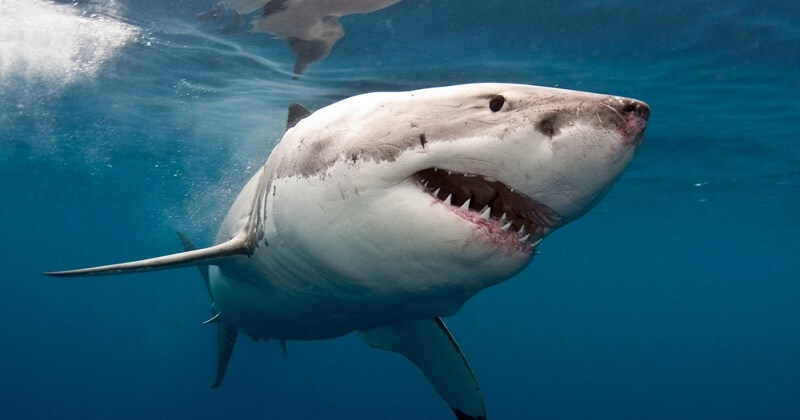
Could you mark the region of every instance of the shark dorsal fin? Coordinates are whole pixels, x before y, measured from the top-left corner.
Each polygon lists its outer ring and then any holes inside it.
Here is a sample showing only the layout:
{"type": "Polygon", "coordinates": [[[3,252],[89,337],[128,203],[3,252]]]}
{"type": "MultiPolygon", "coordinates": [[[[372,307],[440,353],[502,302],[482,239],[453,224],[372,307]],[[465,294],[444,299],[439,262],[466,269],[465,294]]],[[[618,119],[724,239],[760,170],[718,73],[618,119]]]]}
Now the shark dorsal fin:
{"type": "Polygon", "coordinates": [[[286,129],[287,131],[292,128],[300,121],[310,115],[312,114],[308,109],[297,103],[289,104],[288,111],[288,115],[286,129]]]}
{"type": "Polygon", "coordinates": [[[235,255],[250,255],[252,251],[247,235],[243,232],[227,241],[210,247],[136,261],[65,271],[47,272],[43,274],[51,276],[67,277],[82,276],[124,274],[167,269],[216,263],[223,258],[235,255]]]}

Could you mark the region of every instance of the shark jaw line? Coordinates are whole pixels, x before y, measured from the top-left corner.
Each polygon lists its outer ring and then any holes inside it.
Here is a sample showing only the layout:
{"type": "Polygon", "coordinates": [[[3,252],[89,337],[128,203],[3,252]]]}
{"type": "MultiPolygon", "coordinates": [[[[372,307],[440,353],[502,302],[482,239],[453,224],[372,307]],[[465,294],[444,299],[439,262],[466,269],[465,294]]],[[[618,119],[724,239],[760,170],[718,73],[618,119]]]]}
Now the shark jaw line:
{"type": "Polygon", "coordinates": [[[412,177],[422,190],[435,199],[434,203],[442,205],[461,218],[467,220],[486,233],[489,241],[499,247],[531,254],[546,235],[556,228],[561,222],[561,216],[550,208],[507,185],[495,179],[478,174],[456,172],[433,167],[416,172],[412,177]]]}

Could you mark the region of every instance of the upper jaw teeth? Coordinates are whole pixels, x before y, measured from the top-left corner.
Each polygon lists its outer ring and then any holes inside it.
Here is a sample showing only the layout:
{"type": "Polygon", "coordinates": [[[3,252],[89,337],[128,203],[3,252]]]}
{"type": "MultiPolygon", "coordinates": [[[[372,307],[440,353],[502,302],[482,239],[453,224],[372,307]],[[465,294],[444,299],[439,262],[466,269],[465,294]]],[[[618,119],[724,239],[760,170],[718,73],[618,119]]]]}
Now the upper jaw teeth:
{"type": "MultiPolygon", "coordinates": [[[[464,212],[470,212],[476,219],[490,221],[499,228],[495,233],[505,232],[510,233],[514,225],[518,226],[516,230],[516,239],[521,243],[535,248],[541,241],[542,229],[546,230],[546,225],[541,226],[521,215],[533,210],[525,207],[512,211],[511,217],[505,212],[494,212],[491,206],[494,202],[495,208],[504,209],[509,203],[509,194],[514,194],[514,189],[488,176],[465,173],[457,173],[444,169],[432,168],[418,172],[415,176],[425,190],[435,198],[446,205],[464,212]],[[494,189],[495,195],[490,201],[484,188],[486,187],[494,189]],[[475,196],[469,190],[477,186],[481,188],[475,190],[475,196]],[[465,194],[468,198],[464,202],[458,204],[465,194]],[[501,213],[499,217],[491,215],[501,213]],[[479,206],[484,206],[479,211],[479,206]],[[514,215],[515,211],[520,214],[514,215]],[[475,209],[471,207],[474,203],[475,209]]],[[[535,206],[536,203],[524,201],[527,197],[516,197],[517,200],[522,199],[526,206],[535,206]]]]}

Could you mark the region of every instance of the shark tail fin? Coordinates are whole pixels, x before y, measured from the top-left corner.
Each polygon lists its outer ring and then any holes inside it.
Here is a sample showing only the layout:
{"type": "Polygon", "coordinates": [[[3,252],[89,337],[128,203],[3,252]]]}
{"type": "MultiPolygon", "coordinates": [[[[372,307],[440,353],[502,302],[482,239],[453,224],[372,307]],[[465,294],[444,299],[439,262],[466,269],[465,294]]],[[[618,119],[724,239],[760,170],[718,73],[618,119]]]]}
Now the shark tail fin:
{"type": "Polygon", "coordinates": [[[136,261],[72,270],[48,272],[43,273],[49,276],[66,277],[125,274],[168,269],[190,266],[207,265],[214,264],[227,257],[237,255],[251,255],[254,245],[246,233],[242,232],[225,242],[210,247],[190,250],[184,252],[136,261]]]}

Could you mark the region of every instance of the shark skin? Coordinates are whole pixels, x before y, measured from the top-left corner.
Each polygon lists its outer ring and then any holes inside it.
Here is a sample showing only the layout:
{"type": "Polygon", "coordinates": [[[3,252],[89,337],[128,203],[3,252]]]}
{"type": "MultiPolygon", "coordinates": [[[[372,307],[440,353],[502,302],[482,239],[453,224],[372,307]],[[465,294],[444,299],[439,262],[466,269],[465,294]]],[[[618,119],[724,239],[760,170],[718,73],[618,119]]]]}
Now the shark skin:
{"type": "MultiPolygon", "coordinates": [[[[225,216],[213,246],[145,260],[45,274],[60,276],[121,274],[188,266],[207,266],[207,283],[216,314],[212,320],[224,324],[227,337],[239,330],[256,339],[311,340],[332,338],[358,331],[369,345],[400,353],[419,367],[459,418],[487,418],[478,382],[460,348],[440,318],[455,314],[474,294],[514,276],[531,262],[540,241],[556,229],[580,217],[598,203],[629,164],[642,141],[650,111],[644,102],[615,96],[515,84],[482,83],[399,92],[378,92],[351,97],[311,113],[296,104],[291,107],[286,132],[265,163],[244,187],[225,216]]],[[[233,343],[221,339],[221,356],[216,385],[221,381],[233,343]]]]}

